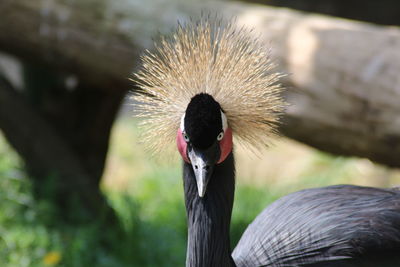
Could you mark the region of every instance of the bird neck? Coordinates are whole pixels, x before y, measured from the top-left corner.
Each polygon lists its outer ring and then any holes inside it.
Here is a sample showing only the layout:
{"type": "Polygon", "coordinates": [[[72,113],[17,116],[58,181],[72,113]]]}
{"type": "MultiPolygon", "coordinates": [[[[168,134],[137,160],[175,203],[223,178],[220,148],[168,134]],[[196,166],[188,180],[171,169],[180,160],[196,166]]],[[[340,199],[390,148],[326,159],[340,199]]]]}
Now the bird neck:
{"type": "Polygon", "coordinates": [[[184,181],[184,189],[188,226],[188,237],[186,267],[197,267],[224,266],[235,266],[234,262],[231,256],[230,240],[229,235],[231,216],[233,204],[235,183],[235,175],[233,154],[232,151],[225,161],[216,165],[207,187],[206,193],[204,197],[199,197],[194,173],[192,167],[189,163],[184,163],[183,177],[184,181]]]}

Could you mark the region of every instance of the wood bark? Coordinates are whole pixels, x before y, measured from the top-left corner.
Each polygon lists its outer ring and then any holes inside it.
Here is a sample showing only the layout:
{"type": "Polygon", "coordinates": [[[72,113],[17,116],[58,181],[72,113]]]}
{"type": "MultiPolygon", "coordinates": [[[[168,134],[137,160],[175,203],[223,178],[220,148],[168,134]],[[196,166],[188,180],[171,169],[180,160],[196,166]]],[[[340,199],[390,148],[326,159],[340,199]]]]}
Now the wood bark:
{"type": "MultiPolygon", "coordinates": [[[[364,1],[356,0],[339,1],[335,0],[320,0],[316,1],[302,0],[268,0],[268,5],[281,7],[285,7],[303,11],[323,14],[333,16],[374,23],[386,25],[400,25],[400,6],[398,1],[394,0],[382,0],[378,1],[372,0],[368,0],[364,1]]],[[[261,4],[267,2],[264,0],[241,0],[246,2],[261,3],[261,4]]]]}
{"type": "Polygon", "coordinates": [[[400,167],[400,104],[400,32],[399,28],[378,26],[359,22],[302,13],[284,9],[232,2],[210,2],[154,1],[149,3],[140,1],[95,1],[91,0],[75,1],[3,0],[0,4],[2,16],[0,26],[0,49],[25,59],[70,71],[100,88],[126,88],[126,78],[138,63],[138,55],[146,48],[152,49],[152,37],[169,32],[175,27],[177,20],[184,21],[199,15],[200,11],[218,13],[228,18],[236,17],[237,24],[255,28],[255,34],[259,32],[266,45],[272,47],[272,55],[279,64],[282,71],[289,74],[285,82],[288,88],[286,97],[290,103],[283,120],[282,132],[287,136],[329,152],[346,155],[361,156],[394,167],[400,167]]]}

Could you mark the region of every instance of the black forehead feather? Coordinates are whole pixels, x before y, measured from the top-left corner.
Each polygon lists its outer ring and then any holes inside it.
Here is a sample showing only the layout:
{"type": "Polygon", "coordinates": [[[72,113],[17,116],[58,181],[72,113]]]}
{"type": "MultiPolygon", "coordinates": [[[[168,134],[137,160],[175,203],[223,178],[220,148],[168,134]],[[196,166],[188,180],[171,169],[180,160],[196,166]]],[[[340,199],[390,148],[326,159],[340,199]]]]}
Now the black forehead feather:
{"type": "Polygon", "coordinates": [[[193,146],[200,148],[206,148],[210,146],[215,142],[218,135],[222,130],[221,108],[218,102],[216,102],[212,96],[205,93],[201,93],[194,96],[191,100],[186,110],[184,122],[185,126],[185,130],[193,146]]]}

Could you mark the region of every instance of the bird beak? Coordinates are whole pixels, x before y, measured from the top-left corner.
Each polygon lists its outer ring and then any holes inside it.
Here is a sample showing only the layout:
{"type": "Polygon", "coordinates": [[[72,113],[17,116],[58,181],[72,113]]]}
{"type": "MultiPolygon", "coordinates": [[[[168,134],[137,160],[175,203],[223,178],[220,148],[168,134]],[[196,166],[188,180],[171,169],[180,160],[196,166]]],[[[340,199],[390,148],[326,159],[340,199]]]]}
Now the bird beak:
{"type": "Polygon", "coordinates": [[[218,158],[218,146],[215,144],[209,148],[204,150],[197,149],[193,147],[189,148],[188,156],[190,160],[196,179],[199,197],[204,197],[209,180],[213,172],[213,170],[218,158]]]}

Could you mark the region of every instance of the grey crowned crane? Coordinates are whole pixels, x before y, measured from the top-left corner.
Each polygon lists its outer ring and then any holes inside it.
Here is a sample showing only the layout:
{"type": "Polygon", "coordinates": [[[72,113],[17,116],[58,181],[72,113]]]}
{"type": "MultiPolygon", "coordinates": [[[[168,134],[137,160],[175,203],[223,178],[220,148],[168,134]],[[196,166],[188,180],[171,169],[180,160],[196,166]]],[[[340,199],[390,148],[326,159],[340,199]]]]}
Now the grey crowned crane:
{"type": "Polygon", "coordinates": [[[280,74],[275,72],[266,50],[258,39],[253,37],[252,32],[243,28],[238,30],[230,23],[212,22],[208,19],[203,19],[198,22],[179,27],[172,36],[162,38],[154,53],[148,52],[142,57],[143,67],[135,76],[141,90],[133,97],[140,103],[141,114],[147,118],[144,122],[148,130],[144,134],[155,153],[163,152],[169,144],[176,143],[183,160],[184,193],[188,227],[188,237],[186,266],[196,267],[225,266],[372,266],[377,267],[400,266],[400,193],[396,190],[344,185],[304,190],[284,196],[266,208],[247,228],[233,252],[230,246],[229,232],[235,187],[235,171],[233,149],[233,138],[256,149],[266,145],[275,131],[279,116],[285,105],[281,97],[280,74]]]}

